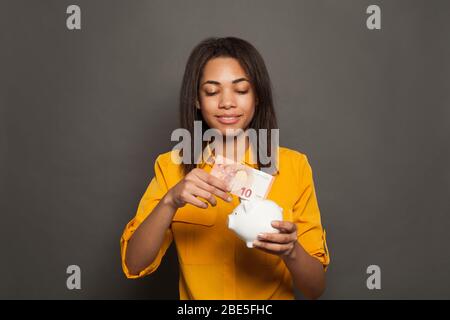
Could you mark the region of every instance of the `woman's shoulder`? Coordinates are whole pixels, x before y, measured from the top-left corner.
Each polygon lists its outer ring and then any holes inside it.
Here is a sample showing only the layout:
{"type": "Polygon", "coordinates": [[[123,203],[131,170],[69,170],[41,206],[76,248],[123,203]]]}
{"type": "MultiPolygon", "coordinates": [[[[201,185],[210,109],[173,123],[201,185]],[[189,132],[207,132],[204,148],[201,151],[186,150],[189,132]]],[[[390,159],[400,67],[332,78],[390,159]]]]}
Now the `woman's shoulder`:
{"type": "Polygon", "coordinates": [[[179,166],[181,162],[182,159],[180,155],[178,150],[171,150],[166,152],[165,152],[158,155],[156,159],[156,163],[164,167],[179,166]]]}
{"type": "Polygon", "coordinates": [[[177,183],[183,176],[182,171],[181,162],[178,162],[181,158],[176,151],[170,151],[159,154],[157,157],[154,164],[154,171],[156,176],[164,179],[169,188],[177,183]]]}
{"type": "Polygon", "coordinates": [[[291,160],[298,161],[302,162],[307,161],[307,156],[306,154],[296,150],[285,147],[280,146],[279,149],[279,156],[281,161],[286,160],[291,160]]]}
{"type": "Polygon", "coordinates": [[[291,174],[295,174],[302,175],[312,170],[307,156],[306,154],[300,151],[280,146],[279,151],[279,155],[280,163],[279,170],[283,172],[288,172],[291,174]]]}

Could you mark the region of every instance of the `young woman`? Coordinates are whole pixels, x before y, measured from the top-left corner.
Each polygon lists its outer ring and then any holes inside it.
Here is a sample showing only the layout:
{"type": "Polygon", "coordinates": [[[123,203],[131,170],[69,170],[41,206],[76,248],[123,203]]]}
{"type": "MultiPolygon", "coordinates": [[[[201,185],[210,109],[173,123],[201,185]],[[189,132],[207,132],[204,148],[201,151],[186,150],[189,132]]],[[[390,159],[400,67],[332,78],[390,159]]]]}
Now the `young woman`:
{"type": "MultiPolygon", "coordinates": [[[[155,164],[155,175],[140,201],[136,216],[127,224],[121,239],[122,266],[127,278],[138,278],[156,271],[170,243],[175,242],[180,266],[179,290],[181,299],[294,299],[293,286],[299,289],[305,297],[312,299],[320,297],[325,288],[325,272],[329,259],[313,182],[312,170],[305,155],[296,151],[281,147],[277,149],[276,165],[272,173],[275,178],[267,198],[274,201],[283,208],[283,221],[273,221],[272,226],[280,232],[261,234],[254,243],[254,248],[247,248],[245,243],[232,231],[227,228],[227,217],[239,203],[239,198],[229,193],[228,186],[222,181],[210,174],[213,163],[208,160],[230,148],[235,148],[236,139],[226,139],[223,150],[210,151],[204,143],[206,157],[193,153],[188,164],[175,162],[173,151],[159,155],[155,164]]],[[[195,121],[201,121],[203,131],[213,127],[226,137],[227,129],[266,129],[270,140],[270,129],[278,128],[273,105],[270,81],[263,59],[252,45],[240,38],[208,38],[196,46],[190,56],[185,70],[180,98],[181,126],[193,134],[195,121]]],[[[250,156],[257,146],[246,143],[245,156],[241,159],[234,159],[258,169],[263,167],[261,159],[250,156]]]]}

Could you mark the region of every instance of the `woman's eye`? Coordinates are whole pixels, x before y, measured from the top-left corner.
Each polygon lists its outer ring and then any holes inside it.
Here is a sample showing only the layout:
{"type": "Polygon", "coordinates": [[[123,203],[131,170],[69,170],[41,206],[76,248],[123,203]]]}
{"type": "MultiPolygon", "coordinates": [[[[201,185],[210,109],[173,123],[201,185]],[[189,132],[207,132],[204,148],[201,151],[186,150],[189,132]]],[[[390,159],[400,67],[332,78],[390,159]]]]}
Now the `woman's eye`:
{"type": "Polygon", "coordinates": [[[248,90],[244,90],[246,91],[236,91],[240,94],[244,94],[248,93],[248,90]]]}
{"type": "Polygon", "coordinates": [[[212,96],[218,93],[216,92],[206,92],[207,97],[208,96],[212,96]]]}

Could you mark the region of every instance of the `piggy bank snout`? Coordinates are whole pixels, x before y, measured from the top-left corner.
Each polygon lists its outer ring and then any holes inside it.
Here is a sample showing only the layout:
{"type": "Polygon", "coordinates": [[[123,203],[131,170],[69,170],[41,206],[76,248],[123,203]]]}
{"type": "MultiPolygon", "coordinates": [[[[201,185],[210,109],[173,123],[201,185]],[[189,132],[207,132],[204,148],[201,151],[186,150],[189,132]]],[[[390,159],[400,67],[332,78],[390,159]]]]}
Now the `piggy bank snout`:
{"type": "Polygon", "coordinates": [[[241,212],[237,211],[234,211],[234,212],[227,216],[227,224],[229,229],[236,230],[239,224],[242,224],[243,220],[247,220],[245,218],[246,215],[241,212]]]}

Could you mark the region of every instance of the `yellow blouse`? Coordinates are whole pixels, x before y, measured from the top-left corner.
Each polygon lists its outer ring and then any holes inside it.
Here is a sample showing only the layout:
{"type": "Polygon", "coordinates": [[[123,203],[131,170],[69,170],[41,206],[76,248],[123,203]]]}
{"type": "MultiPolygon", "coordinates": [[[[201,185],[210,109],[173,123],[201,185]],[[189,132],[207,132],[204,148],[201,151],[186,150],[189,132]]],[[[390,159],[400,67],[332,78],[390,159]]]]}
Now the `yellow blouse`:
{"type": "MultiPolygon", "coordinates": [[[[166,231],[165,238],[158,254],[154,261],[137,275],[131,275],[125,263],[125,257],[128,241],[133,233],[150,213],[167,191],[180,181],[183,176],[180,166],[172,161],[171,151],[158,156],[154,167],[155,174],[143,196],[139,204],[136,215],[126,226],[121,239],[121,251],[123,271],[128,278],[139,278],[154,272],[159,266],[164,255],[171,243],[175,242],[180,265],[179,286],[180,299],[294,299],[292,280],[289,272],[281,258],[254,248],[247,248],[244,242],[232,231],[227,228],[227,216],[239,203],[239,198],[233,195],[233,201],[228,203],[216,197],[218,206],[201,209],[189,204],[177,210],[170,228],[166,231]]],[[[320,213],[316,197],[311,168],[305,155],[291,149],[280,147],[275,178],[267,198],[274,201],[283,208],[283,219],[296,223],[298,228],[298,241],[309,254],[319,260],[326,270],[330,260],[326,244],[325,231],[322,227],[320,213]]],[[[209,172],[213,166],[205,160],[198,166],[209,172]]],[[[249,150],[247,150],[244,160],[246,164],[256,167],[250,163],[249,150]]]]}

